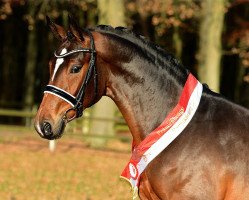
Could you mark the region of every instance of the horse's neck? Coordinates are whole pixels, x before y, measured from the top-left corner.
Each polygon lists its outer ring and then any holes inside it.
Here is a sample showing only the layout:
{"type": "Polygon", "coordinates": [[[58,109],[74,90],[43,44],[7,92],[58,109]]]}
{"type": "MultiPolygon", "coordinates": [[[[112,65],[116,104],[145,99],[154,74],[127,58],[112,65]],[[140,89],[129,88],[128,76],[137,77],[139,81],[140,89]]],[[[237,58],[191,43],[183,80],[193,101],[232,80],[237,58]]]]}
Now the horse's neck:
{"type": "MultiPolygon", "coordinates": [[[[171,68],[171,73],[166,68],[161,60],[159,65],[159,59],[154,62],[151,62],[138,55],[136,51],[132,53],[132,49],[129,51],[119,44],[115,46],[115,42],[100,38],[99,36],[100,41],[95,40],[99,55],[101,59],[101,69],[105,65],[106,70],[107,68],[108,80],[106,86],[106,95],[112,98],[123,115],[132,133],[135,144],[139,144],[146,136],[158,126],[160,125],[167,115],[176,105],[178,101],[183,86],[182,82],[181,85],[175,76],[185,72],[181,71],[180,68],[177,72],[176,66],[171,68]],[[157,62],[157,66],[153,64],[157,62]]],[[[168,60],[165,64],[170,65],[172,61],[168,60]]],[[[185,77],[186,73],[182,76],[185,77]]]]}
{"type": "Polygon", "coordinates": [[[117,105],[126,120],[134,139],[135,144],[139,144],[146,136],[158,126],[160,125],[167,115],[176,105],[178,101],[182,86],[176,84],[176,80],[171,77],[165,70],[161,69],[159,70],[144,63],[131,62],[120,67],[120,73],[115,72],[115,73],[110,80],[110,86],[108,90],[107,95],[111,97],[117,105]]]}

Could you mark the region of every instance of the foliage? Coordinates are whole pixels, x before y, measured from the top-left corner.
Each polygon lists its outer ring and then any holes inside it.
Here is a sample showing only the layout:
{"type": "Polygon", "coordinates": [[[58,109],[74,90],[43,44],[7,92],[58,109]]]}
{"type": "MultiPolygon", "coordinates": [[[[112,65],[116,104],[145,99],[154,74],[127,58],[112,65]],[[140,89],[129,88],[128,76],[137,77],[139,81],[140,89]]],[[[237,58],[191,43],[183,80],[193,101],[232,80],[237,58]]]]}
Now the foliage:
{"type": "Polygon", "coordinates": [[[150,0],[152,1],[144,0],[139,0],[135,1],[130,1],[127,5],[127,9],[131,12],[136,13],[136,12],[140,13],[144,13],[147,15],[152,15],[151,24],[156,27],[156,32],[160,37],[167,32],[170,28],[175,27],[180,27],[186,29],[190,31],[195,26],[189,26],[189,23],[194,23],[198,17],[198,14],[200,10],[200,5],[199,1],[187,1],[189,0],[178,1],[172,0],[164,1],[150,0]]]}
{"type": "Polygon", "coordinates": [[[238,54],[241,60],[241,65],[245,68],[247,72],[244,77],[244,81],[249,83],[249,51],[248,53],[249,47],[249,19],[248,15],[249,13],[248,2],[243,0],[239,0],[241,1],[234,1],[234,2],[230,4],[229,11],[230,11],[227,16],[227,20],[230,25],[231,26],[228,26],[226,31],[224,35],[225,35],[225,40],[224,42],[226,43],[225,48],[230,49],[224,53],[228,54],[238,54]]]}
{"type": "MultiPolygon", "coordinates": [[[[24,97],[20,91],[25,91],[25,85],[23,85],[24,73],[28,62],[27,49],[28,35],[34,31],[37,38],[38,57],[36,59],[35,81],[34,86],[35,95],[34,103],[40,102],[42,95],[43,86],[46,84],[48,76],[47,62],[56,44],[45,25],[45,16],[48,15],[58,23],[67,26],[68,21],[67,17],[70,12],[77,19],[82,27],[95,26],[98,22],[98,13],[97,0],[36,0],[2,0],[0,3],[0,29],[4,31],[0,31],[0,52],[3,56],[0,59],[0,82],[4,94],[0,94],[0,106],[7,106],[11,107],[20,101],[23,105],[24,97]],[[9,80],[3,76],[15,76],[16,84],[12,83],[6,89],[9,80]],[[15,41],[6,39],[9,37],[14,37],[17,32],[18,36],[15,41]],[[12,65],[12,71],[9,70],[9,65],[12,65]],[[14,45],[16,47],[12,49],[8,47],[14,45]],[[11,95],[9,90],[14,91],[11,95]]],[[[189,66],[192,72],[197,73],[198,63],[197,56],[199,36],[199,26],[202,10],[201,1],[197,0],[125,0],[127,26],[142,34],[174,53],[181,59],[184,65],[189,66]]],[[[241,84],[244,84],[248,89],[249,79],[249,57],[248,53],[249,37],[249,4],[247,0],[227,0],[226,9],[225,27],[223,34],[223,60],[228,58],[233,60],[236,65],[236,69],[243,67],[243,75],[241,79],[241,84]]],[[[227,67],[221,66],[223,72],[223,76],[227,77],[231,76],[236,78],[238,74],[228,72],[227,67]]],[[[229,98],[240,102],[234,95],[240,86],[236,87],[229,98]]],[[[231,87],[227,87],[228,89],[222,91],[225,96],[231,87]]],[[[19,104],[18,108],[23,107],[19,104]]],[[[224,85],[220,87],[226,88],[224,85]]]]}

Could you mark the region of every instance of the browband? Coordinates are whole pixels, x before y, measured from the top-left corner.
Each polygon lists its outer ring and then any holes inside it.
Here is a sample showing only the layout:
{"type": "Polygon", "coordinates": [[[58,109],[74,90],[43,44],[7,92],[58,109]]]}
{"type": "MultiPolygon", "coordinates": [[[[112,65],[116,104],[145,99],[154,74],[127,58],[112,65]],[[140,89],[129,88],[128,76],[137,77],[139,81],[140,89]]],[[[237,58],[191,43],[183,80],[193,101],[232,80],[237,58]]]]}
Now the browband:
{"type": "Polygon", "coordinates": [[[75,53],[83,52],[88,53],[96,53],[96,51],[91,49],[75,49],[77,50],[72,50],[64,54],[60,55],[59,55],[55,52],[54,51],[54,56],[58,58],[62,58],[66,57],[75,53]]]}

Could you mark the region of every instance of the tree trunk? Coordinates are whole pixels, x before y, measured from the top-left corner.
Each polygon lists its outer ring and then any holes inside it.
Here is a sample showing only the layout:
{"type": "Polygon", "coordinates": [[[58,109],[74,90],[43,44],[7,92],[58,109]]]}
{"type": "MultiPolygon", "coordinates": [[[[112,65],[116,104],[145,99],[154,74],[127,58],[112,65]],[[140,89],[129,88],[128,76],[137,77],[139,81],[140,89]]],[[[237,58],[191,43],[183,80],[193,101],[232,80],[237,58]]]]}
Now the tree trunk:
{"type": "Polygon", "coordinates": [[[183,47],[181,36],[180,38],[180,34],[179,27],[178,26],[174,26],[173,39],[175,51],[176,57],[179,59],[181,59],[182,53],[182,45],[183,47]]]}
{"type": "Polygon", "coordinates": [[[225,10],[225,4],[226,0],[217,0],[219,1],[211,0],[202,0],[202,16],[200,24],[200,36],[199,49],[198,58],[199,62],[198,73],[200,81],[209,85],[210,89],[215,90],[213,91],[219,92],[220,88],[220,74],[221,48],[221,38],[223,27],[224,18],[225,10]]]}
{"type": "MultiPolygon", "coordinates": [[[[0,77],[0,104],[4,107],[20,109],[22,106],[21,98],[22,100],[22,93],[19,91],[22,91],[24,65],[24,61],[26,53],[24,49],[26,42],[26,35],[25,30],[21,29],[25,25],[22,21],[22,11],[14,13],[6,19],[6,20],[2,22],[2,29],[0,30],[1,34],[0,34],[2,42],[1,50],[0,77]],[[18,31],[18,37],[23,39],[16,39],[18,31]]],[[[7,117],[6,120],[12,119],[16,122],[17,120],[7,117]]]]}
{"type": "MultiPolygon", "coordinates": [[[[124,4],[123,0],[98,0],[99,20],[99,24],[106,24],[114,26],[124,26],[125,24],[125,16],[124,12],[125,12],[124,4]]],[[[93,108],[91,115],[94,118],[101,118],[114,119],[117,108],[112,100],[107,97],[102,97],[101,99],[93,108]]],[[[89,132],[94,135],[107,136],[114,135],[114,121],[108,120],[109,121],[97,120],[93,120],[91,123],[89,132]]],[[[99,137],[101,138],[96,138],[92,139],[89,141],[91,146],[97,147],[101,147],[105,146],[106,142],[106,139],[99,137]]]]}
{"type": "Polygon", "coordinates": [[[15,101],[16,100],[15,95],[16,97],[15,85],[12,78],[16,76],[15,72],[17,71],[17,67],[16,62],[18,62],[17,53],[16,49],[11,47],[16,44],[13,43],[14,34],[12,30],[16,30],[14,28],[14,20],[8,20],[4,25],[3,31],[3,35],[5,39],[3,42],[3,50],[1,55],[2,57],[2,63],[0,73],[1,80],[0,98],[1,106],[2,106],[6,107],[11,105],[6,104],[9,102],[10,104],[13,100],[15,101]]]}
{"type": "MultiPolygon", "coordinates": [[[[34,104],[34,96],[35,78],[35,74],[37,55],[37,42],[36,35],[35,18],[35,14],[36,6],[35,6],[33,1],[30,1],[29,6],[29,13],[30,13],[28,38],[27,51],[27,56],[25,72],[24,78],[25,82],[24,101],[24,109],[30,111],[31,111],[34,104]]],[[[27,119],[25,124],[30,125],[31,122],[27,119]]]]}
{"type": "Polygon", "coordinates": [[[99,24],[108,24],[114,26],[124,26],[125,24],[125,12],[124,1],[122,0],[98,0],[97,3],[98,3],[99,17],[99,24]]]}

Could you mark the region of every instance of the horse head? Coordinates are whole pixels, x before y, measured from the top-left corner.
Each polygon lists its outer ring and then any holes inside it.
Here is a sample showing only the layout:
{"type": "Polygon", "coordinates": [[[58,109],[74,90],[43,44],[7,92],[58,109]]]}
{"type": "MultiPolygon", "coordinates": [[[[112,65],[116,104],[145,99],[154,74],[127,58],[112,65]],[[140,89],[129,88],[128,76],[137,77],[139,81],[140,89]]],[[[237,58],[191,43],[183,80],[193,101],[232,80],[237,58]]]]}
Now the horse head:
{"type": "Polygon", "coordinates": [[[84,109],[90,106],[99,100],[104,92],[103,81],[99,81],[97,76],[98,72],[97,71],[96,54],[93,36],[89,30],[81,30],[75,21],[69,17],[69,30],[67,31],[62,27],[54,23],[47,16],[47,23],[55,37],[61,41],[61,44],[54,54],[49,63],[49,67],[50,75],[49,82],[45,89],[43,98],[35,119],[35,127],[40,136],[47,139],[57,139],[61,136],[67,123],[75,118],[80,117],[82,114],[84,109]]]}

